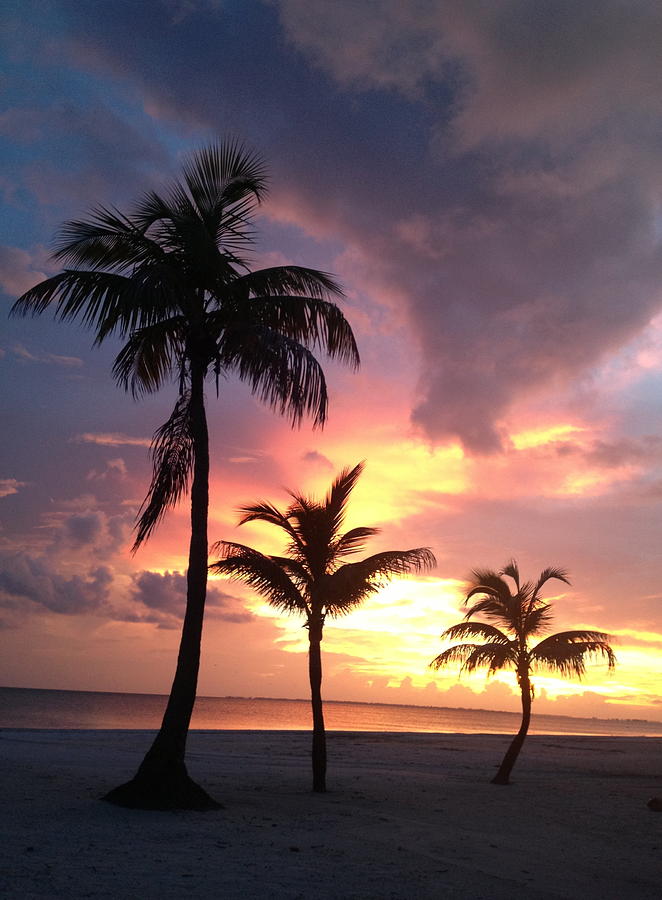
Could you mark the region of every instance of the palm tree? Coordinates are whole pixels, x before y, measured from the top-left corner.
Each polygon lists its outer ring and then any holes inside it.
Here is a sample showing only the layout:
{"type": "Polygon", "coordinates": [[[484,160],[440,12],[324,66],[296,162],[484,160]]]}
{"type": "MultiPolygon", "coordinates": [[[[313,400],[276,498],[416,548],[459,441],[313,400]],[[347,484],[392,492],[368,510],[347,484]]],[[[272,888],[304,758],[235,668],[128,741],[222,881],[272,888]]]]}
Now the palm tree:
{"type": "Polygon", "coordinates": [[[616,660],[609,643],[610,635],[602,632],[583,629],[556,633],[545,638],[534,646],[529,647],[529,639],[546,631],[552,618],[551,605],[540,597],[540,591],[548,580],[555,579],[570,584],[566,571],[554,567],[546,568],[535,582],[521,583],[517,563],[513,560],[497,573],[491,570],[474,570],[472,584],[465,600],[466,605],[473,596],[481,597],[466,610],[465,621],[445,630],[440,637],[446,640],[480,638],[482,643],[461,643],[451,646],[436,657],[430,664],[435,669],[457,662],[462,663],[460,671],[471,672],[487,666],[489,677],[501,669],[515,669],[521,693],[522,723],[510,746],[492,783],[508,785],[510,775],[528,732],[534,690],[530,679],[531,671],[545,670],[565,676],[575,676],[580,679],[585,673],[586,657],[606,658],[609,671],[613,670],[616,660]],[[478,614],[484,615],[490,622],[467,621],[478,614]],[[511,578],[517,590],[513,594],[504,576],[511,578]]]}
{"type": "Polygon", "coordinates": [[[334,481],[325,499],[320,501],[290,491],[293,502],[283,513],[269,502],[261,502],[241,508],[240,525],[253,521],[263,521],[279,527],[287,536],[287,556],[266,555],[250,547],[238,543],[220,542],[213,547],[221,553],[221,559],[210,567],[212,571],[246,583],[273,606],[288,613],[299,613],[305,617],[309,646],[308,662],[313,723],[312,752],[313,791],[326,791],[326,742],[321,691],[322,675],[321,645],[325,620],[347,614],[380,589],[393,576],[426,570],[435,565],[435,558],[428,548],[379,552],[357,562],[346,562],[346,558],[363,550],[366,539],[378,533],[377,528],[359,527],[341,533],[350,494],[365,465],[361,463],[351,469],[344,469],[334,481]]]}
{"type": "Polygon", "coordinates": [[[148,538],[163,516],[191,488],[191,532],[187,576],[187,602],[176,671],[162,726],[134,779],[105,795],[112,803],[139,808],[214,808],[219,805],[188,776],[185,764],[185,746],[196,693],[207,579],[209,448],[204,392],[205,378],[215,375],[217,394],[220,375],[238,375],[259,398],[297,424],[309,413],[315,425],[323,425],[327,414],[327,391],[323,372],[312,351],[320,350],[357,368],[359,359],[351,328],[333,300],[343,294],[333,277],[312,269],[286,265],[251,272],[245,257],[253,242],[252,215],[266,193],[266,170],[260,158],[233,141],[208,146],[190,157],[183,166],[183,176],[164,193],[148,192],[127,215],[110,208],[96,208],[87,220],[69,222],[62,227],[53,258],[70,267],[32,288],[17,300],[11,312],[18,315],[39,314],[50,308],[60,320],[78,319],[96,333],[96,345],[115,334],[126,341],[115,360],[113,372],[117,382],[135,396],[156,391],[174,376],[179,388],[173,414],[155,434],[152,447],[153,475],[148,494],[138,515],[134,551],[148,538]]]}

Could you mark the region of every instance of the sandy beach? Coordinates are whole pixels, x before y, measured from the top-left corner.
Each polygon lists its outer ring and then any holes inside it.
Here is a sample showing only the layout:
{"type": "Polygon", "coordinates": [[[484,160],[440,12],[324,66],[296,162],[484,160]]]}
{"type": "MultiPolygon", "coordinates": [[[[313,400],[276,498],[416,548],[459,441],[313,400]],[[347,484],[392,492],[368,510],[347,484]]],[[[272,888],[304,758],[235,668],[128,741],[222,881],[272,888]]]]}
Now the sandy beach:
{"type": "Polygon", "coordinates": [[[304,732],[195,732],[190,735],[189,770],[226,808],[212,813],[127,811],[99,801],[97,797],[132,774],[149,742],[148,732],[6,730],[0,732],[2,820],[0,895],[10,898],[207,898],[513,898],[659,898],[662,894],[662,815],[645,807],[650,796],[662,794],[662,738],[530,737],[508,788],[488,783],[509,738],[501,735],[334,733],[329,734],[329,793],[313,796],[309,786],[309,735],[304,732]]]}

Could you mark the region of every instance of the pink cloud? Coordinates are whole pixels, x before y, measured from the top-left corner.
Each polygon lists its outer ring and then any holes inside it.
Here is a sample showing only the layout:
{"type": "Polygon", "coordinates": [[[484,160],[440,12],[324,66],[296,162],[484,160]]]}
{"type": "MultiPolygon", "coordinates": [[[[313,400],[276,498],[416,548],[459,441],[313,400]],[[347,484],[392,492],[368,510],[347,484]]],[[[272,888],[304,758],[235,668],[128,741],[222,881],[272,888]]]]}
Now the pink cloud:
{"type": "Polygon", "coordinates": [[[0,498],[16,494],[19,490],[28,484],[13,478],[6,478],[4,479],[0,479],[0,498]]]}
{"type": "Polygon", "coordinates": [[[16,247],[0,246],[0,286],[5,293],[12,297],[17,297],[47,277],[46,272],[48,271],[45,265],[47,254],[42,248],[31,253],[16,247]]]}

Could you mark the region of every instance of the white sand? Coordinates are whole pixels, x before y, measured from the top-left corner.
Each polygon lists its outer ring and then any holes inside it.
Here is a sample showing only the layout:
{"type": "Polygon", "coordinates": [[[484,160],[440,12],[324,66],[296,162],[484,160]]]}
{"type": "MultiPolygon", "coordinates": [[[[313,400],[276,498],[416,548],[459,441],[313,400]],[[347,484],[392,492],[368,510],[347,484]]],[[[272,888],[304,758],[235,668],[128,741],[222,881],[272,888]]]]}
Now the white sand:
{"type": "Polygon", "coordinates": [[[304,732],[192,732],[189,745],[189,770],[226,808],[208,813],[127,811],[99,801],[98,796],[132,775],[150,741],[147,732],[68,732],[0,730],[1,779],[0,896],[10,898],[455,898],[662,898],[662,815],[646,808],[648,797],[662,794],[662,739],[530,736],[508,788],[488,783],[508,741],[508,736],[329,733],[329,794],[310,793],[309,736],[304,732]]]}

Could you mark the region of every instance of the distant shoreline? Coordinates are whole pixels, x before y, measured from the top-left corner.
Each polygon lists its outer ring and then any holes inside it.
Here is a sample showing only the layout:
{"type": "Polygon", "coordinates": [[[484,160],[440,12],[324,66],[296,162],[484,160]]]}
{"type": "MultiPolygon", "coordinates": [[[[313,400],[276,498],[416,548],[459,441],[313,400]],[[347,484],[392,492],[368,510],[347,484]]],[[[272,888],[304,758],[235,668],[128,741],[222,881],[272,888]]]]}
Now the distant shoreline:
{"type": "MultiPolygon", "coordinates": [[[[409,708],[413,709],[486,714],[520,715],[516,710],[491,709],[482,707],[444,706],[409,703],[390,703],[382,701],[371,701],[324,699],[325,704],[343,704],[355,706],[366,706],[392,708],[409,708]]],[[[80,694],[113,696],[117,697],[124,696],[151,698],[167,698],[167,694],[132,691],[103,691],[0,685],[0,690],[23,691],[39,691],[63,694],[80,694]]],[[[618,723],[662,726],[662,719],[609,716],[611,717],[569,715],[561,713],[537,713],[534,708],[533,716],[537,719],[567,719],[577,721],[592,721],[602,723],[618,723]]],[[[199,694],[197,700],[208,700],[271,701],[301,703],[310,703],[309,698],[272,697],[258,696],[226,695],[218,696],[199,694]]]]}

